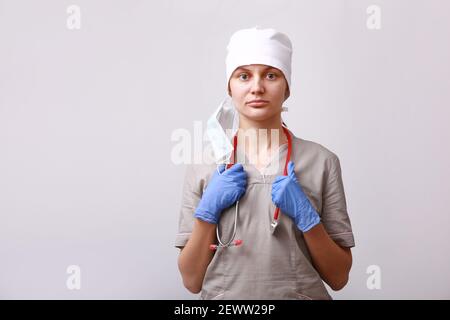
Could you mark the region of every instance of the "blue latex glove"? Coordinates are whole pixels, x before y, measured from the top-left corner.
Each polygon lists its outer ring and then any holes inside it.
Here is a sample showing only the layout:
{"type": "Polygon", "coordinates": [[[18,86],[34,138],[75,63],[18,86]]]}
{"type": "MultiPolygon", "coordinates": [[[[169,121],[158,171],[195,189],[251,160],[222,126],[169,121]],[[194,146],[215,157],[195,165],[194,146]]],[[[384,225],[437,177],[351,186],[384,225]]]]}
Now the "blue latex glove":
{"type": "Polygon", "coordinates": [[[291,160],[288,164],[288,176],[277,176],[272,185],[272,201],[282,212],[290,216],[294,220],[297,227],[303,232],[307,232],[313,227],[320,223],[320,217],[313,207],[304,193],[296,177],[294,169],[294,164],[291,160]]]}
{"type": "Polygon", "coordinates": [[[213,224],[217,224],[219,220],[220,215],[223,210],[231,206],[242,197],[246,189],[247,175],[243,168],[242,164],[235,164],[230,168],[225,171],[225,165],[221,165],[212,177],[194,213],[194,217],[213,224]]]}

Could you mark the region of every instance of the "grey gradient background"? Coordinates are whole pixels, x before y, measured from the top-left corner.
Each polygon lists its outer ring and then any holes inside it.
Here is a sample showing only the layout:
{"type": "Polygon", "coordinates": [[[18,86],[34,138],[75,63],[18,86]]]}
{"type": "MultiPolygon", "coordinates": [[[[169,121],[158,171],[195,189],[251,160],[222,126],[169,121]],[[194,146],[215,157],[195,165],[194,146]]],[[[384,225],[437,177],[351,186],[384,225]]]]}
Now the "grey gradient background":
{"type": "Polygon", "coordinates": [[[178,252],[173,243],[177,227],[184,167],[171,162],[172,132],[180,127],[192,131],[194,121],[205,121],[225,95],[225,48],[231,34],[238,29],[257,25],[276,28],[288,34],[294,44],[292,90],[285,121],[297,136],[322,144],[337,154],[341,161],[348,206],[357,244],[353,251],[354,262],[348,285],[339,292],[330,292],[335,299],[385,299],[450,298],[450,211],[448,203],[450,187],[449,119],[450,83],[450,2],[442,0],[403,0],[227,1],[135,1],[42,1],[0,0],[0,299],[197,299],[183,287],[176,263],[178,252]],[[368,30],[366,8],[372,4],[379,5],[382,11],[381,30],[368,30]],[[66,268],[72,264],[81,266],[81,290],[68,290],[66,268]],[[81,8],[81,30],[68,30],[66,9],[73,3],[81,8]],[[370,264],[381,267],[381,290],[369,290],[366,284],[370,264]]]}

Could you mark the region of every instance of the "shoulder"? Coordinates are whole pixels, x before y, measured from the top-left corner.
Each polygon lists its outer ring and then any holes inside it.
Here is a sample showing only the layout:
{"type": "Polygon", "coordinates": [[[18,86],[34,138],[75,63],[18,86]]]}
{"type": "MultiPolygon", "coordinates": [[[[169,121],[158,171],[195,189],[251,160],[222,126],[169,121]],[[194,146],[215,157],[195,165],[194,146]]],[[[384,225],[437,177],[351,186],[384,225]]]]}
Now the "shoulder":
{"type": "Polygon", "coordinates": [[[307,154],[311,157],[315,158],[316,160],[331,161],[338,161],[338,156],[332,151],[328,148],[321,144],[313,141],[304,139],[299,137],[293,136],[293,147],[296,151],[295,152],[307,154]]]}
{"type": "Polygon", "coordinates": [[[216,164],[187,164],[185,167],[185,184],[197,185],[196,186],[205,184],[209,179],[210,177],[215,171],[217,167],[216,164]]]}
{"type": "Polygon", "coordinates": [[[186,169],[187,172],[191,172],[196,174],[197,175],[203,175],[210,172],[211,171],[216,169],[218,165],[214,163],[190,163],[192,164],[187,164],[185,165],[186,169]]]}
{"type": "Polygon", "coordinates": [[[322,181],[328,180],[331,177],[338,177],[341,173],[341,168],[340,161],[336,153],[319,143],[297,137],[294,137],[293,141],[292,156],[294,160],[299,166],[305,170],[321,177],[322,181]]]}

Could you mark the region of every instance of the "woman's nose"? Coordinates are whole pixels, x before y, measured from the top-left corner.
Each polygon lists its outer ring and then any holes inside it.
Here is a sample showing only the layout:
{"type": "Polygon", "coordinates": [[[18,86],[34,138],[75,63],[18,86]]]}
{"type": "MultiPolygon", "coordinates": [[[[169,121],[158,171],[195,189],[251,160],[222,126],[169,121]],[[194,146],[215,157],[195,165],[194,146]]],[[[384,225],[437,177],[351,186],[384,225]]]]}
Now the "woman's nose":
{"type": "Polygon", "coordinates": [[[263,93],[264,93],[264,88],[263,79],[262,79],[259,77],[255,77],[252,83],[251,92],[252,94],[263,93]]]}

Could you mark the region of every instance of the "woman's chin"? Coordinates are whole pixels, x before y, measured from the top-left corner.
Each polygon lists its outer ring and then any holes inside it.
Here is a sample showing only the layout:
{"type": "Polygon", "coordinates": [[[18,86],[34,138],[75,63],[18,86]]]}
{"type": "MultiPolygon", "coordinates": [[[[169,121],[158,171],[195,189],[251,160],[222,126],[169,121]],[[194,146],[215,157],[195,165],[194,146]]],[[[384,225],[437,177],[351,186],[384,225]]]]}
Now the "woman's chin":
{"type": "Polygon", "coordinates": [[[246,110],[245,114],[244,114],[247,119],[254,121],[264,121],[273,117],[274,113],[269,111],[267,108],[251,108],[251,107],[246,110]]]}

